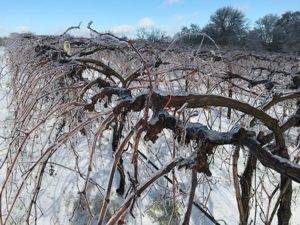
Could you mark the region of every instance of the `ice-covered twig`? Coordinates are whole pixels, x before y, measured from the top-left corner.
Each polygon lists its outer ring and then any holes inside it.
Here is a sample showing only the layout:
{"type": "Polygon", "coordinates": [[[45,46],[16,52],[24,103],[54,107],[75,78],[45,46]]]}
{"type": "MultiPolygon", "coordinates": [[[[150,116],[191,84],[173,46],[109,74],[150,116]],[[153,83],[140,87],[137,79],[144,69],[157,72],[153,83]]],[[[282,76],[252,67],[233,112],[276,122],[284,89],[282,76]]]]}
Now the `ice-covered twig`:
{"type": "Polygon", "coordinates": [[[81,22],[77,25],[79,26],[72,26],[67,29],[64,33],[60,35],[62,37],[63,36],[69,31],[73,29],[80,29],[80,26],[82,22],[81,22]]]}
{"type": "MultiPolygon", "coordinates": [[[[179,163],[183,160],[182,158],[178,158],[172,161],[163,168],[156,174],[152,177],[146,182],[137,188],[136,193],[132,194],[121,207],[117,213],[109,220],[107,224],[111,224],[112,225],[116,223],[121,216],[130,206],[132,201],[136,195],[140,196],[146,189],[158,179],[168,173],[179,163]]],[[[102,223],[98,222],[99,225],[102,223]]]]}
{"type": "Polygon", "coordinates": [[[190,217],[191,215],[193,202],[196,189],[197,185],[197,171],[196,169],[192,169],[192,175],[191,186],[189,196],[188,204],[185,215],[184,216],[183,223],[181,224],[185,225],[188,225],[190,221],[190,217]]]}
{"type": "MultiPolygon", "coordinates": [[[[193,200],[193,205],[199,210],[212,222],[217,225],[219,225],[219,224],[216,219],[212,216],[196,202],[194,201],[193,200]]],[[[157,170],[159,170],[159,168],[150,160],[140,151],[138,151],[139,155],[140,155],[151,165],[157,170]]],[[[166,175],[164,175],[164,177],[170,184],[174,184],[174,182],[166,175]]],[[[185,191],[183,189],[179,188],[179,190],[182,194],[187,195],[185,191]]]]}

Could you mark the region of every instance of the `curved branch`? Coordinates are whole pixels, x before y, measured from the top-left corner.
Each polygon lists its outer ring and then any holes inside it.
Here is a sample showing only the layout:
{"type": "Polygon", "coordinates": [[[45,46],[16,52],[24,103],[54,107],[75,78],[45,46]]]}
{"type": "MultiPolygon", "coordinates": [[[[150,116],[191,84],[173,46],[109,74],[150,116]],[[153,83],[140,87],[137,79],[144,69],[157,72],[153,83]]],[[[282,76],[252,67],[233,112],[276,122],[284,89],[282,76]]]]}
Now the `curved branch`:
{"type": "MultiPolygon", "coordinates": [[[[219,106],[232,108],[253,116],[258,119],[266,125],[269,129],[273,131],[278,146],[282,150],[285,146],[285,141],[282,135],[282,133],[277,120],[273,118],[264,112],[259,110],[252,106],[246,103],[233,99],[221,96],[215,95],[210,95],[212,94],[206,95],[189,94],[180,96],[180,95],[175,96],[173,95],[171,100],[168,106],[179,107],[184,103],[187,102],[190,108],[195,108],[209,106],[219,106]]],[[[164,96],[160,95],[163,102],[167,103],[169,99],[169,96],[164,96]]]]}
{"type": "Polygon", "coordinates": [[[264,166],[268,167],[289,178],[293,180],[298,183],[300,183],[300,166],[297,164],[282,157],[277,156],[272,154],[263,148],[261,146],[259,142],[252,138],[246,138],[242,140],[241,139],[240,143],[243,147],[249,149],[249,150],[264,166]]]}
{"type": "Polygon", "coordinates": [[[79,26],[72,26],[67,29],[62,35],[59,36],[61,36],[65,35],[69,30],[76,29],[80,29],[80,26],[82,22],[81,22],[77,25],[79,26]]]}
{"type": "Polygon", "coordinates": [[[281,95],[276,94],[274,95],[272,100],[263,107],[263,110],[266,111],[276,104],[283,101],[291,99],[299,98],[300,96],[300,92],[296,91],[298,92],[291,93],[286,95],[280,94],[281,95]]]}
{"type": "MultiPolygon", "coordinates": [[[[112,75],[119,79],[122,83],[124,82],[124,78],[118,73],[110,67],[99,61],[94,59],[88,58],[80,58],[75,60],[84,63],[91,63],[104,68],[102,69],[104,70],[100,70],[98,69],[97,71],[107,76],[108,77],[112,76],[112,75]]],[[[90,69],[94,69],[96,68],[88,65],[86,66],[92,68],[90,69]]]]}
{"type": "MultiPolygon", "coordinates": [[[[134,134],[134,130],[131,130],[119,146],[118,150],[116,151],[114,155],[114,158],[110,172],[111,171],[108,182],[106,190],[105,200],[104,198],[103,204],[98,221],[98,224],[101,225],[103,221],[106,214],[107,208],[110,201],[110,196],[112,184],[114,177],[115,172],[117,168],[117,164],[118,164],[124,149],[126,144],[128,143],[130,139],[133,135],[134,134]]],[[[145,121],[144,120],[140,120],[136,125],[135,128],[136,130],[143,126],[145,121]]]]}
{"type": "MultiPolygon", "coordinates": [[[[159,108],[158,103],[162,109],[168,102],[168,107],[180,108],[184,104],[188,102],[189,108],[197,108],[209,106],[225,107],[234,109],[250,115],[258,119],[266,125],[269,129],[273,131],[279,149],[285,149],[285,141],[283,137],[281,128],[279,126],[278,121],[264,112],[248,104],[231,98],[210,94],[193,94],[189,93],[183,94],[172,94],[162,93],[161,91],[153,90],[152,97],[152,107],[155,101],[155,109],[159,108]]],[[[146,106],[140,101],[147,97],[147,93],[138,96],[130,102],[125,103],[124,106],[129,106],[137,112],[146,106]]]]}

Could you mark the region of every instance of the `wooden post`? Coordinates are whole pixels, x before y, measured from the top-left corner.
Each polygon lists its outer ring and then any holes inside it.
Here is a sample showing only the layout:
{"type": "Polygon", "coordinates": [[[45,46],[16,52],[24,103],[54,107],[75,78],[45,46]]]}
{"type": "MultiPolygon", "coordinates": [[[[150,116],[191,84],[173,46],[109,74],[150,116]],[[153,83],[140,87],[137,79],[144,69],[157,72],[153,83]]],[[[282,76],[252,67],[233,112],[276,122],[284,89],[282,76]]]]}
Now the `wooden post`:
{"type": "Polygon", "coordinates": [[[64,44],[64,48],[68,55],[71,55],[71,51],[70,44],[68,41],[65,41],[64,44]]]}

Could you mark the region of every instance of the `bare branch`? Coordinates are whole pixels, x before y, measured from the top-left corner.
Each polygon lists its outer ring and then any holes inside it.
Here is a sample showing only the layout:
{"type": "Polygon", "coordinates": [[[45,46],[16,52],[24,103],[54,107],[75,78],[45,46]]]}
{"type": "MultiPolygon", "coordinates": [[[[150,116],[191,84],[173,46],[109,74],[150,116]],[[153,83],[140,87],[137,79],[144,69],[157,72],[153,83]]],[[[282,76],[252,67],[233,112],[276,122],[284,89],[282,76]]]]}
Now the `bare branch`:
{"type": "MultiPolygon", "coordinates": [[[[124,203],[114,217],[111,218],[108,222],[108,224],[115,224],[120,217],[129,207],[132,201],[136,194],[139,197],[151,184],[164,175],[170,172],[173,168],[177,166],[177,164],[181,162],[184,159],[180,158],[177,158],[168,164],[163,168],[148,181],[137,189],[137,193],[132,195],[133,196],[128,197],[127,201],[124,203]]],[[[98,224],[101,224],[99,221],[98,224]]]]}
{"type": "Polygon", "coordinates": [[[80,29],[80,26],[82,22],[81,22],[77,25],[79,26],[72,26],[70,27],[62,34],[59,36],[64,36],[67,32],[73,29],[80,29]]]}

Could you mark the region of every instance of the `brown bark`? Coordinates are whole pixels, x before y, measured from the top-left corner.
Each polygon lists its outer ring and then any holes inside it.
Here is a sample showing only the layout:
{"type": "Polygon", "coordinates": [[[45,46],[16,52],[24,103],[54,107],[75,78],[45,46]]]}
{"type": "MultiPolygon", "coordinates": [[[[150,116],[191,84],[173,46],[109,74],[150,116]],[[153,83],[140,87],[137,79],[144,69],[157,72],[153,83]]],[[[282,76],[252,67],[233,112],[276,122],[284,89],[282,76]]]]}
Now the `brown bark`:
{"type": "Polygon", "coordinates": [[[297,182],[298,183],[300,183],[300,167],[299,165],[295,163],[290,161],[284,157],[279,157],[281,156],[274,155],[263,148],[261,147],[259,142],[252,138],[246,138],[240,141],[240,142],[242,146],[247,148],[263,165],[274,170],[283,175],[297,182]]]}
{"type": "Polygon", "coordinates": [[[280,200],[280,204],[277,215],[278,219],[278,225],[288,225],[292,214],[291,212],[291,208],[292,190],[292,182],[290,182],[288,178],[282,175],[281,176],[281,180],[280,191],[283,192],[283,195],[281,199],[280,200]],[[287,185],[286,189],[284,189],[285,185],[287,185]]]}
{"type": "Polygon", "coordinates": [[[197,172],[194,168],[192,171],[191,189],[190,191],[188,204],[186,213],[185,214],[184,219],[182,224],[184,225],[188,225],[190,220],[191,213],[194,199],[195,192],[197,184],[197,172]]]}
{"type": "Polygon", "coordinates": [[[253,173],[256,168],[257,157],[256,159],[250,152],[248,159],[247,158],[247,163],[243,173],[240,179],[240,182],[242,194],[242,200],[243,208],[245,213],[245,217],[246,221],[248,220],[249,216],[250,209],[249,205],[251,194],[252,181],[253,173]]]}
{"type": "Polygon", "coordinates": [[[238,172],[237,165],[239,157],[239,152],[240,148],[238,145],[235,149],[233,157],[233,165],[232,167],[233,171],[233,175],[234,185],[236,193],[236,198],[239,212],[240,216],[240,221],[242,225],[247,225],[247,219],[246,217],[244,208],[242,198],[240,191],[240,188],[238,180],[238,172]]]}

